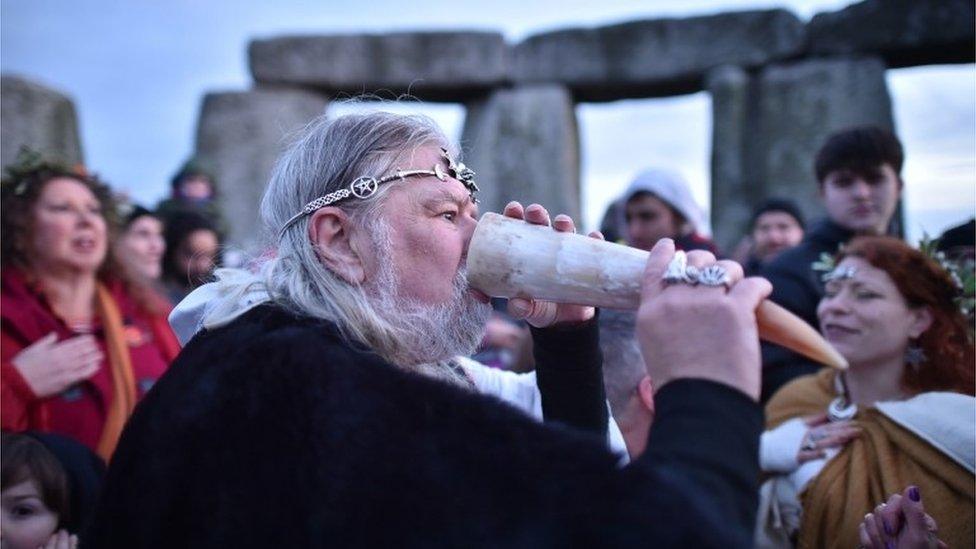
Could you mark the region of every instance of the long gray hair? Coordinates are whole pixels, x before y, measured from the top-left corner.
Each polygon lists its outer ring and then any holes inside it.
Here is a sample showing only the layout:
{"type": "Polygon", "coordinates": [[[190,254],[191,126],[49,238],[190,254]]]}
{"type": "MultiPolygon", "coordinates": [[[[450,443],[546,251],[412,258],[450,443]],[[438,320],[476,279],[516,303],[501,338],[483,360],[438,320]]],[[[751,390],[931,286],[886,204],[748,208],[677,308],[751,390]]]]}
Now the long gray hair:
{"type": "MultiPolygon", "coordinates": [[[[426,116],[375,113],[351,114],[335,118],[320,117],[309,124],[305,130],[287,149],[277,161],[261,204],[261,216],[266,234],[274,242],[285,223],[312,200],[345,187],[360,176],[382,177],[408,165],[410,155],[419,148],[429,146],[450,147],[448,140],[438,126],[426,116]]],[[[345,337],[366,343],[386,358],[402,355],[403,329],[388,322],[377,312],[361,286],[351,284],[325,267],[320,260],[308,236],[308,215],[288,228],[277,243],[275,256],[264,260],[257,267],[260,273],[257,278],[217,273],[222,283],[235,285],[227,294],[242,296],[258,287],[266,292],[279,305],[297,314],[329,320],[336,324],[345,337]]],[[[386,200],[390,189],[403,183],[392,182],[380,186],[377,192],[368,200],[348,199],[336,204],[348,214],[352,223],[374,235],[385,234],[378,214],[386,200]]],[[[231,309],[218,307],[208,312],[203,325],[220,325],[232,319],[234,314],[231,309]]]]}

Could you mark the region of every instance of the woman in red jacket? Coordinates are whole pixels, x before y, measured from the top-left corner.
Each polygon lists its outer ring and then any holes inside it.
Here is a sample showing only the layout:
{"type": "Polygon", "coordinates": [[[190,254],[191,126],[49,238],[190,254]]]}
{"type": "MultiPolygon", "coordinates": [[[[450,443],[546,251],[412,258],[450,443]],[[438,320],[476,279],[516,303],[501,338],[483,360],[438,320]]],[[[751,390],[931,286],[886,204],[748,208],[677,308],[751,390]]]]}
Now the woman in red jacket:
{"type": "Polygon", "coordinates": [[[38,430],[60,433],[74,438],[109,460],[124,424],[136,404],[180,350],[166,322],[167,305],[152,292],[127,280],[111,253],[110,240],[113,233],[113,203],[109,188],[93,176],[24,155],[15,167],[9,168],[0,188],[0,220],[3,236],[0,258],[0,423],[6,431],[38,430]]]}

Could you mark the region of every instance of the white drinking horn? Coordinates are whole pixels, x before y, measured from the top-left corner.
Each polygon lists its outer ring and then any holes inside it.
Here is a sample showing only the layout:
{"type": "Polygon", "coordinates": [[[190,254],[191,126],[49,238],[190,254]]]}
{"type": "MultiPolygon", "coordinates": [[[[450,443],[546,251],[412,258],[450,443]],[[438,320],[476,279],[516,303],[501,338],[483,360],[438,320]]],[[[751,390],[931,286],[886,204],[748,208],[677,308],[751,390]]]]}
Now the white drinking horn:
{"type": "MultiPolygon", "coordinates": [[[[532,224],[493,213],[487,213],[482,216],[472,237],[467,256],[467,275],[470,286],[494,297],[522,297],[616,309],[633,310],[639,307],[642,277],[649,254],[645,251],[572,233],[554,231],[550,227],[532,224]]],[[[817,331],[797,316],[768,300],[764,300],[756,310],[759,335],[763,340],[783,346],[819,362],[840,369],[847,369],[847,362],[817,331]]]]}

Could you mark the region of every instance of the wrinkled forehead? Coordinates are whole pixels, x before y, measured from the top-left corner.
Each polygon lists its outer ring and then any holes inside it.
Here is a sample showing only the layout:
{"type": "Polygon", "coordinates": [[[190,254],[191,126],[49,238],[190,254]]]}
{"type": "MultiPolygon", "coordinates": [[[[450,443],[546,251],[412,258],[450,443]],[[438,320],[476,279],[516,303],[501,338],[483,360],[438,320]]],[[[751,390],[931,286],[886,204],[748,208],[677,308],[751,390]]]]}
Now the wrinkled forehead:
{"type": "Polygon", "coordinates": [[[408,147],[400,151],[395,160],[395,165],[391,168],[404,170],[413,169],[429,169],[436,164],[440,164],[446,167],[448,163],[444,155],[443,150],[447,149],[450,155],[454,153],[442,143],[430,142],[428,143],[408,147]]]}
{"type": "Polygon", "coordinates": [[[442,203],[456,204],[460,208],[476,208],[475,186],[472,173],[461,163],[456,162],[449,152],[438,146],[431,147],[417,147],[403,157],[404,161],[394,167],[394,174],[401,172],[422,171],[426,173],[403,178],[398,181],[394,178],[395,185],[389,191],[401,195],[406,200],[396,201],[403,208],[404,203],[429,208],[442,203]],[[471,173],[460,172],[459,168],[471,173]]]}
{"type": "Polygon", "coordinates": [[[459,182],[452,178],[442,181],[433,176],[421,178],[408,179],[389,191],[399,197],[392,200],[387,200],[383,206],[382,215],[400,216],[407,214],[420,214],[425,211],[439,211],[447,207],[455,208],[459,211],[465,211],[477,216],[477,205],[473,200],[470,192],[459,182]]]}
{"type": "Polygon", "coordinates": [[[426,178],[412,188],[412,199],[420,203],[441,202],[449,202],[456,203],[461,206],[471,205],[476,207],[470,192],[458,181],[454,179],[449,179],[442,181],[435,178],[426,178]]]}

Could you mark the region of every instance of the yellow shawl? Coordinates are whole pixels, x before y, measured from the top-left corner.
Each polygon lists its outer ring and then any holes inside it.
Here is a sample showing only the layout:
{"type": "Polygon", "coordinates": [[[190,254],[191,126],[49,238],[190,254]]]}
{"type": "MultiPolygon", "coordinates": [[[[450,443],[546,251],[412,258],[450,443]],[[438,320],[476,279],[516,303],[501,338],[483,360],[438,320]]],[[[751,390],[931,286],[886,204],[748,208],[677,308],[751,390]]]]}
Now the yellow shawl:
{"type": "MultiPolygon", "coordinates": [[[[922,439],[898,425],[873,408],[858,410],[855,420],[864,433],[850,443],[821,470],[800,495],[803,513],[798,542],[799,548],[854,547],[859,546],[858,527],[867,513],[894,493],[901,493],[909,485],[918,485],[926,511],[939,523],[939,537],[951,547],[972,547],[976,533],[974,526],[974,475],[922,439]]],[[[835,370],[825,369],[818,374],[797,379],[781,389],[766,406],[767,428],[772,428],[791,418],[824,412],[836,393],[834,389],[835,370]]]]}

